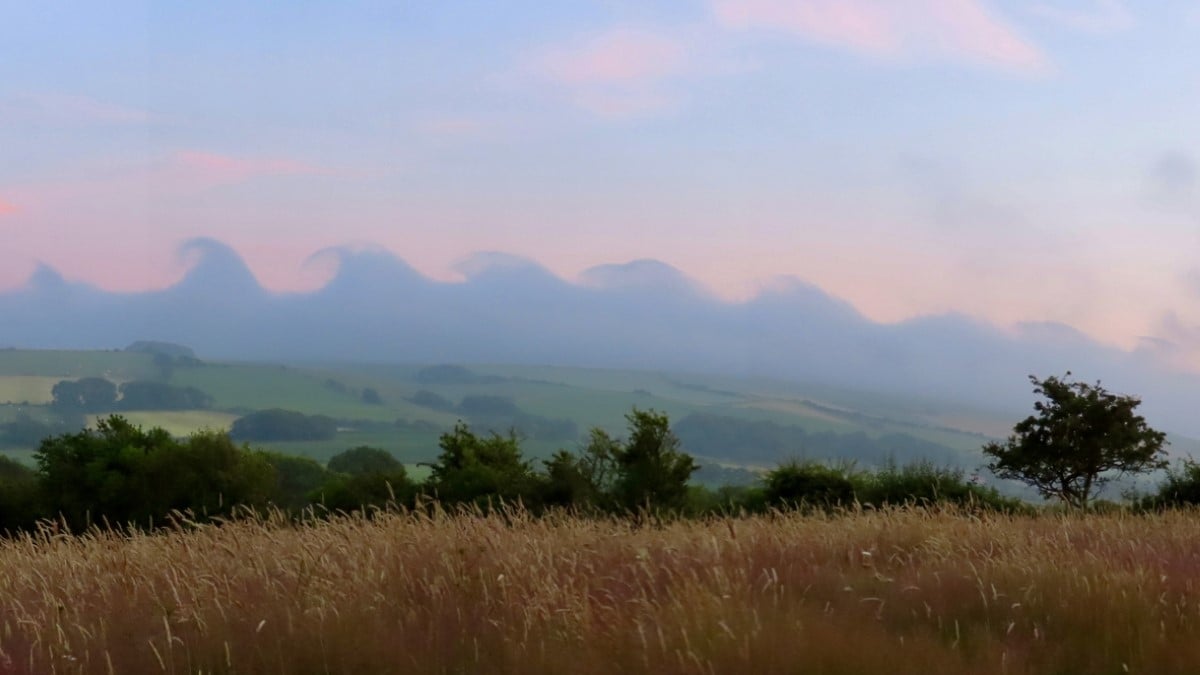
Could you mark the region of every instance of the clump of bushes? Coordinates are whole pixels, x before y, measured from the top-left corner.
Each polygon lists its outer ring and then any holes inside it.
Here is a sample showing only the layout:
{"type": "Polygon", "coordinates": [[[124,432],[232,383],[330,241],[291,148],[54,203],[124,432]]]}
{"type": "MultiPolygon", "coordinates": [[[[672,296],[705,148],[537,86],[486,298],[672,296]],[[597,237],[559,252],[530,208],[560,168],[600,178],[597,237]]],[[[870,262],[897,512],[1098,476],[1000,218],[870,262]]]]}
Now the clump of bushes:
{"type": "Polygon", "coordinates": [[[927,461],[918,461],[900,466],[891,461],[875,472],[862,475],[858,491],[860,502],[876,505],[914,504],[923,505],[946,503],[968,506],[977,506],[1006,510],[1020,504],[1016,500],[1006,499],[995,490],[966,478],[962,469],[937,466],[927,461]]]}
{"type": "Polygon", "coordinates": [[[323,415],[308,415],[294,411],[278,409],[270,409],[251,413],[234,421],[229,434],[233,439],[241,441],[295,441],[328,440],[333,438],[337,430],[336,420],[323,415]]]}
{"type": "MultiPolygon", "coordinates": [[[[1019,500],[1002,496],[998,491],[967,478],[961,469],[941,467],[925,460],[903,465],[890,462],[875,471],[859,470],[852,464],[831,465],[808,461],[790,461],[767,473],[763,478],[761,490],[761,505],[768,508],[816,508],[826,510],[857,505],[878,507],[904,505],[927,506],[945,504],[1008,511],[1024,508],[1019,500]]],[[[747,511],[756,504],[752,497],[746,497],[747,511]]]]}
{"type": "Polygon", "coordinates": [[[766,504],[778,507],[793,507],[812,506],[825,508],[850,505],[855,501],[855,483],[849,466],[836,467],[813,462],[804,462],[792,460],[769,472],[763,479],[763,496],[766,504]]]}
{"type": "Polygon", "coordinates": [[[331,511],[351,512],[357,510],[390,505],[408,505],[413,501],[418,487],[409,479],[405,467],[389,453],[382,449],[365,446],[359,446],[340,453],[329,460],[327,467],[331,475],[317,493],[312,495],[314,501],[331,511]]]}
{"type": "Polygon", "coordinates": [[[1142,497],[1135,503],[1139,508],[1147,510],[1158,510],[1168,508],[1189,507],[1200,505],[1200,463],[1188,459],[1167,470],[1165,479],[1154,494],[1142,497]]]}

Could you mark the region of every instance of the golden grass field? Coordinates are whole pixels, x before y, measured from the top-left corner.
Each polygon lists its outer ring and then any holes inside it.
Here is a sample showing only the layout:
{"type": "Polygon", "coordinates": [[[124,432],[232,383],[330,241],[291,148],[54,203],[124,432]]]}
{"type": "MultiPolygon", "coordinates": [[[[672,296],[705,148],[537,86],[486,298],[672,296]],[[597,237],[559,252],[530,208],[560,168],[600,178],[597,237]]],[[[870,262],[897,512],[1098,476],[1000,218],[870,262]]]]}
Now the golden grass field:
{"type": "MultiPolygon", "coordinates": [[[[227,431],[239,415],[235,414],[208,410],[184,410],[180,411],[123,411],[118,413],[132,424],[146,428],[159,427],[164,429],[173,436],[184,436],[201,430],[227,431]]],[[[88,426],[94,427],[97,420],[108,416],[108,414],[88,416],[88,426]]]]}
{"type": "Polygon", "coordinates": [[[49,403],[53,400],[51,388],[63,378],[22,375],[0,375],[0,403],[43,405],[49,403]]]}
{"type": "Polygon", "coordinates": [[[383,515],[373,520],[345,518],[299,526],[256,519],[148,536],[92,533],[80,538],[45,532],[0,544],[0,673],[768,673],[1196,673],[1200,667],[1200,523],[1196,514],[1010,517],[891,510],[834,517],[787,515],[672,523],[640,528],[628,522],[560,517],[383,515]]]}

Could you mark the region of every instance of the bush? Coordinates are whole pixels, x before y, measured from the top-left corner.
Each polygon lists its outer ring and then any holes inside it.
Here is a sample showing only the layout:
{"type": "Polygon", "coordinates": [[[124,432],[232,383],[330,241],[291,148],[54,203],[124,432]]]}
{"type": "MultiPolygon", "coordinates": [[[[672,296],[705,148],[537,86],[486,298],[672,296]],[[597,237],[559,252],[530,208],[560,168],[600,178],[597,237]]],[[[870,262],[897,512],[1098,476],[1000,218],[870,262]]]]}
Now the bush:
{"type": "Polygon", "coordinates": [[[214,400],[210,395],[194,387],[177,387],[157,381],[130,381],[120,385],[121,398],[117,405],[123,410],[181,410],[204,409],[210,408],[214,400]]]}
{"type": "Polygon", "coordinates": [[[271,409],[251,413],[234,421],[231,427],[230,436],[238,441],[290,441],[329,440],[335,436],[337,428],[336,420],[322,415],[308,415],[298,412],[279,409],[271,409]]]}
{"type": "Polygon", "coordinates": [[[60,410],[79,412],[104,412],[112,410],[117,400],[117,386],[107,379],[96,377],[88,377],[77,380],[63,380],[55,384],[52,389],[52,406],[60,410]]]}
{"type": "Polygon", "coordinates": [[[526,502],[537,501],[536,497],[543,492],[539,478],[534,472],[529,461],[524,461],[517,437],[511,433],[504,436],[494,433],[485,437],[474,435],[466,424],[459,422],[452,431],[441,435],[439,442],[441,453],[434,464],[428,484],[438,499],[448,503],[469,502],[482,505],[497,498],[510,502],[520,499],[526,502]]]}
{"type": "Polygon", "coordinates": [[[1024,508],[1018,500],[1003,497],[993,488],[977,484],[964,478],[964,472],[960,469],[937,466],[926,460],[899,466],[890,462],[877,471],[869,474],[862,474],[856,481],[856,494],[860,502],[877,506],[910,504],[926,506],[942,503],[948,503],[1010,511],[1024,508]]]}
{"type": "Polygon", "coordinates": [[[701,485],[689,485],[687,501],[683,509],[684,514],[691,517],[718,516],[728,516],[743,513],[760,513],[768,509],[763,489],[759,487],[740,485],[727,485],[714,489],[701,485]]]}
{"type": "Polygon", "coordinates": [[[199,432],[180,442],[160,427],[144,430],[115,415],[99,421],[96,428],[45,439],[36,452],[42,498],[51,515],[62,517],[73,528],[83,528],[95,523],[150,525],[159,522],[173,510],[190,510],[198,516],[228,514],[234,505],[266,505],[276,474],[261,457],[247,449],[236,447],[224,432],[199,432]]]}
{"type": "Polygon", "coordinates": [[[384,450],[367,446],[359,446],[339,453],[331,458],[327,463],[327,468],[331,471],[353,475],[376,473],[388,473],[403,469],[403,465],[390,454],[384,450]]]}
{"type": "Polygon", "coordinates": [[[310,505],[314,494],[333,477],[324,466],[310,458],[284,454],[276,452],[260,451],[260,456],[275,469],[275,483],[271,492],[271,499],[274,504],[286,510],[298,511],[310,505]]]}
{"type": "Polygon", "coordinates": [[[1137,505],[1144,509],[1159,509],[1200,505],[1200,463],[1187,459],[1179,463],[1176,467],[1167,469],[1165,481],[1158,487],[1157,493],[1145,497],[1138,501],[1137,505]]]}
{"type": "Polygon", "coordinates": [[[383,508],[391,504],[408,506],[412,504],[416,491],[416,485],[408,478],[407,473],[402,464],[391,470],[364,473],[339,475],[328,480],[324,486],[310,496],[313,502],[322,504],[327,510],[348,512],[372,507],[383,508]]]}
{"type": "Polygon", "coordinates": [[[0,533],[16,531],[29,525],[42,515],[42,510],[39,502],[36,475],[33,470],[7,457],[0,456],[0,533]]]}
{"type": "Polygon", "coordinates": [[[855,498],[855,486],[847,469],[833,467],[813,462],[791,461],[780,466],[767,474],[763,481],[764,501],[769,506],[793,507],[798,506],[814,506],[826,508],[852,504],[855,498]]]}

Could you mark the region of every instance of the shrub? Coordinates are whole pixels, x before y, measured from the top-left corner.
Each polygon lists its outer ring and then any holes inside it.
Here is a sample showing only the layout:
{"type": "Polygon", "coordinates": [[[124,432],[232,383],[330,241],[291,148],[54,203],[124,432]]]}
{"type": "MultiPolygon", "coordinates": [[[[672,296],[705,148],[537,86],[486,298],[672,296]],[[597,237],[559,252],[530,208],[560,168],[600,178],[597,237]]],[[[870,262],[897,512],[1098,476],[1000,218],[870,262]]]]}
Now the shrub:
{"type": "Polygon", "coordinates": [[[268,451],[260,451],[260,456],[274,468],[276,480],[271,495],[272,501],[281,508],[294,511],[305,508],[312,503],[312,495],[330,480],[331,474],[323,465],[309,458],[268,451]]]}
{"type": "Polygon", "coordinates": [[[539,478],[534,472],[530,462],[523,459],[518,439],[514,433],[503,436],[494,432],[489,436],[476,436],[465,423],[459,422],[452,431],[441,435],[439,442],[441,452],[432,469],[428,484],[438,499],[448,503],[470,502],[482,505],[498,498],[510,502],[520,499],[528,502],[542,492],[539,478]]]}
{"type": "Polygon", "coordinates": [[[855,498],[855,487],[848,470],[812,462],[790,461],[768,473],[764,479],[764,499],[768,506],[793,506],[806,505],[826,508],[851,504],[855,498]]]}
{"type": "Polygon", "coordinates": [[[45,439],[35,453],[43,502],[51,514],[62,517],[74,529],[106,520],[117,525],[158,523],[173,510],[190,510],[199,516],[228,514],[234,505],[266,505],[276,473],[259,455],[233,444],[226,433],[201,431],[180,442],[160,427],[144,430],[116,415],[99,421],[96,428],[45,439]]]}
{"type": "Polygon", "coordinates": [[[329,440],[335,436],[337,429],[336,420],[322,415],[306,415],[300,412],[277,409],[271,409],[251,413],[235,420],[231,427],[230,436],[239,441],[288,441],[329,440]]]}
{"type": "Polygon", "coordinates": [[[11,532],[28,526],[42,515],[35,472],[31,469],[7,457],[0,456],[0,532],[11,532]]]}
{"type": "Polygon", "coordinates": [[[350,512],[371,507],[384,508],[391,504],[408,506],[412,504],[416,491],[416,486],[408,477],[403,465],[398,465],[393,470],[338,475],[328,480],[324,486],[309,496],[313,502],[322,504],[327,510],[350,512]]]}
{"type": "Polygon", "coordinates": [[[1176,507],[1200,505],[1200,463],[1188,459],[1181,462],[1175,467],[1167,469],[1165,480],[1160,485],[1156,493],[1142,498],[1138,503],[1139,507],[1147,509],[1158,509],[1176,507]]]}
{"type": "Polygon", "coordinates": [[[367,446],[358,446],[334,455],[327,463],[327,467],[330,471],[353,475],[376,473],[386,473],[398,470],[403,470],[403,465],[385,450],[367,446]]]}
{"type": "Polygon", "coordinates": [[[120,385],[121,398],[117,405],[124,410],[182,410],[211,408],[214,398],[196,387],[177,387],[162,382],[142,380],[126,382],[120,385]]]}
{"type": "Polygon", "coordinates": [[[890,461],[876,472],[861,475],[857,481],[856,493],[860,502],[872,504],[876,506],[910,504],[927,506],[942,503],[976,506],[1001,510],[1015,510],[1023,508],[1018,500],[1003,497],[993,488],[977,484],[964,478],[964,473],[961,469],[937,466],[928,461],[919,461],[900,466],[890,461]]]}

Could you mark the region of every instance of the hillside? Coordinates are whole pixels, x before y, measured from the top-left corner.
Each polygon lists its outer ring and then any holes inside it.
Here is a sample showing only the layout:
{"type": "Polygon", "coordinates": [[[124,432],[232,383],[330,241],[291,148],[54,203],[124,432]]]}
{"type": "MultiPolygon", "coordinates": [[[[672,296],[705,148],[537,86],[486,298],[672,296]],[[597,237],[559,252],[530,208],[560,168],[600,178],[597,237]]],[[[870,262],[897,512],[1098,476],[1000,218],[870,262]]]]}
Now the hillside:
{"type": "MultiPolygon", "coordinates": [[[[624,429],[624,415],[634,406],[667,412],[683,434],[690,428],[721,428],[736,436],[749,425],[772,440],[763,446],[723,447],[695,437],[693,453],[727,466],[769,465],[792,456],[819,459],[855,458],[871,463],[892,454],[902,461],[917,453],[934,460],[971,466],[984,437],[979,431],[1002,427],[1000,417],[964,407],[768,380],[623,370],[491,365],[450,366],[316,364],[290,365],[189,360],[168,362],[152,353],[117,351],[60,351],[0,350],[0,425],[28,417],[45,424],[63,416],[52,404],[53,385],[61,381],[100,376],[119,386],[135,381],[153,381],[178,389],[191,388],[211,397],[211,404],[194,410],[129,410],[117,405],[117,411],[139,424],[161,426],[178,435],[202,428],[228,428],[239,417],[252,411],[278,408],[336,419],[337,435],[324,440],[255,443],[320,460],[348,447],[365,444],[383,447],[410,464],[433,459],[438,435],[462,418],[481,430],[507,431],[511,426],[524,435],[529,454],[545,457],[558,447],[573,447],[587,429],[596,426],[618,434],[624,429]]],[[[34,443],[6,440],[1,447],[18,457],[27,456],[34,443]]],[[[85,420],[107,412],[90,411],[85,420]]]]}

